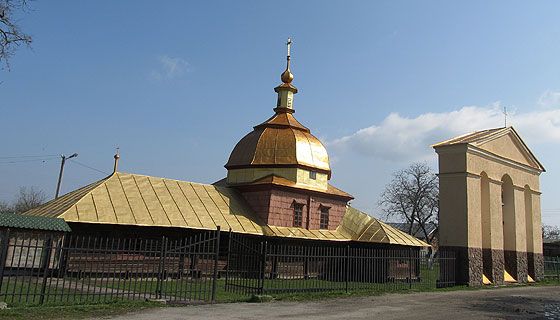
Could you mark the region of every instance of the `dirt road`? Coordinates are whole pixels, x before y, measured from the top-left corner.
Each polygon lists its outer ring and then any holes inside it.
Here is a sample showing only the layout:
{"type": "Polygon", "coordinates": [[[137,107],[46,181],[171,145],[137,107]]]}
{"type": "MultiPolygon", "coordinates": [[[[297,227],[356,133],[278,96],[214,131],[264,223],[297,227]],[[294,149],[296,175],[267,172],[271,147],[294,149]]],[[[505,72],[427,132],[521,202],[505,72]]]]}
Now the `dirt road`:
{"type": "Polygon", "coordinates": [[[309,302],[240,303],[179,307],[168,307],[119,316],[111,318],[121,320],[143,320],[147,319],[172,320],[187,319],[191,320],[206,319],[257,319],[261,320],[288,319],[326,320],[331,319],[449,319],[453,320],[470,319],[560,319],[560,287],[541,287],[517,287],[486,290],[400,294],[392,294],[380,296],[331,299],[309,302]]]}

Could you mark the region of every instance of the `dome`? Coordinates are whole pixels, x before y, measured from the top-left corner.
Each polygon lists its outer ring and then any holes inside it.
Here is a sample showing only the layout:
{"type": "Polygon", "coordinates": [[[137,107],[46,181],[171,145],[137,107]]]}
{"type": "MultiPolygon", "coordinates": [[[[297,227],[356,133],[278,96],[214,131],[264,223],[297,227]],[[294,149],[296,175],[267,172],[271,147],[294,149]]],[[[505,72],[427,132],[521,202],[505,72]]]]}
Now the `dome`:
{"type": "Polygon", "coordinates": [[[330,176],[330,168],[328,154],[321,141],[311,134],[309,129],[300,124],[291,113],[284,110],[275,110],[278,112],[265,122],[253,128],[254,130],[241,139],[234,148],[225,167],[228,169],[266,167],[301,167],[306,169],[325,173],[330,176]]]}

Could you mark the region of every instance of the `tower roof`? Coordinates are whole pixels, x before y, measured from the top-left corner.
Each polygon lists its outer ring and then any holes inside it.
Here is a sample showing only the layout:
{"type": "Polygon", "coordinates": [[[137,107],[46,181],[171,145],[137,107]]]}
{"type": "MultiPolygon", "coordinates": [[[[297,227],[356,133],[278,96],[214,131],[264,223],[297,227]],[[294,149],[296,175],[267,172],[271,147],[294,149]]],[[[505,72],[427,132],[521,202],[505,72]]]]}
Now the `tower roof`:
{"type": "Polygon", "coordinates": [[[280,167],[299,167],[328,174],[330,178],[331,171],[328,154],[325,147],[316,137],[311,134],[310,130],[297,121],[293,114],[292,99],[293,94],[297,93],[297,88],[292,85],[293,75],[290,70],[290,49],[292,41],[288,38],[287,47],[287,63],[285,71],[281,75],[282,84],[273,89],[279,94],[278,103],[273,116],[264,122],[254,127],[253,131],[249,133],[238,142],[231,153],[228,161],[225,166],[227,169],[252,168],[265,167],[269,168],[280,167]]]}
{"type": "Polygon", "coordinates": [[[234,148],[225,167],[229,169],[249,167],[275,167],[296,166],[324,172],[330,174],[330,168],[328,154],[323,144],[314,136],[310,132],[310,130],[297,121],[291,113],[285,112],[277,112],[275,115],[263,123],[254,127],[254,130],[241,139],[234,148]]]}

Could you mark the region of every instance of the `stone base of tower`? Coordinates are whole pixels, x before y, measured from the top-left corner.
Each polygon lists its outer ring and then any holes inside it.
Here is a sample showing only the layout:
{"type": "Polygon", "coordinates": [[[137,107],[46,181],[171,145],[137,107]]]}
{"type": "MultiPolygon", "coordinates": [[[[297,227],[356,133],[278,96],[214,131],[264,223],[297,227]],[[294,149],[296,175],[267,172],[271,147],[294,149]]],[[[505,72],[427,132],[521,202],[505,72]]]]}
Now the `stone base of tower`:
{"type": "Polygon", "coordinates": [[[455,246],[442,246],[439,251],[453,252],[455,255],[455,270],[456,284],[462,285],[477,286],[482,285],[483,263],[483,253],[481,248],[475,248],[455,246]]]}
{"type": "Polygon", "coordinates": [[[504,272],[503,274],[504,266],[504,250],[488,249],[483,249],[483,267],[484,273],[492,284],[499,285],[504,284],[504,272]]]}
{"type": "Polygon", "coordinates": [[[544,257],[542,253],[527,253],[529,268],[529,275],[531,275],[535,281],[540,281],[544,279],[544,257]]]}
{"type": "Polygon", "coordinates": [[[506,271],[519,283],[527,283],[528,269],[527,253],[518,251],[504,250],[504,266],[506,271]]]}

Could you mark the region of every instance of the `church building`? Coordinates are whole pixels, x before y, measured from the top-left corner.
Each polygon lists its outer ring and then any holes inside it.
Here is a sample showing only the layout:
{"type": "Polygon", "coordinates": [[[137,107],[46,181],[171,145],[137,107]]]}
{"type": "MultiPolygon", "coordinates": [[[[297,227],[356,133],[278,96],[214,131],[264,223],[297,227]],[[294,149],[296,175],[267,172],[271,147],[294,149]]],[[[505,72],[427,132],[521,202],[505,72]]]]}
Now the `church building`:
{"type": "Polygon", "coordinates": [[[299,90],[292,84],[294,77],[290,69],[290,41],[288,41],[287,69],[281,74],[281,84],[274,88],[277,98],[274,114],[267,120],[259,124],[236,144],[226,164],[227,177],[213,184],[204,184],[121,172],[117,170],[117,156],[114,171],[110,176],[64,195],[26,213],[30,215],[63,218],[75,232],[83,233],[128,234],[150,236],[181,236],[189,232],[199,230],[220,230],[241,234],[267,237],[281,241],[301,241],[308,240],[359,243],[369,245],[426,247],[426,243],[417,239],[349,206],[352,196],[328,183],[332,174],[326,147],[309,130],[295,118],[294,96],[299,90]]]}

